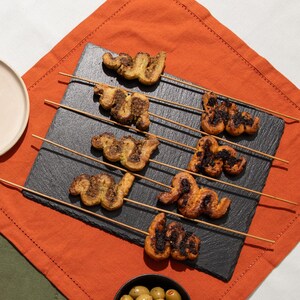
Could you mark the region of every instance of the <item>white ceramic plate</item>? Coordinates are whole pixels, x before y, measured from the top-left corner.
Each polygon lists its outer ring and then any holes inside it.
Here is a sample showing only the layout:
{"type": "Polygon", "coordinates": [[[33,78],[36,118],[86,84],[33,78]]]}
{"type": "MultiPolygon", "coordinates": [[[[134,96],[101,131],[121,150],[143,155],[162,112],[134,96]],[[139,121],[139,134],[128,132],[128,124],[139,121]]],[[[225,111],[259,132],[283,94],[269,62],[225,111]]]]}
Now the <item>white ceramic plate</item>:
{"type": "Polygon", "coordinates": [[[2,155],[14,146],[24,132],[28,121],[30,104],[27,90],[23,81],[7,64],[0,60],[0,155],[2,155]]]}

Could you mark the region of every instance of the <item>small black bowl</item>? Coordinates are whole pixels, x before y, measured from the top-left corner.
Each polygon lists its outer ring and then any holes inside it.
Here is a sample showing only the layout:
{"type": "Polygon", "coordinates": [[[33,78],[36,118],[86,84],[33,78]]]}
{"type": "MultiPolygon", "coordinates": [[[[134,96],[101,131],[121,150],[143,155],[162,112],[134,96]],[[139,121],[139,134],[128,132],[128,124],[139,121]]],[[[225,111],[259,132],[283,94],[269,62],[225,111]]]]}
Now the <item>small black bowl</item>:
{"type": "Polygon", "coordinates": [[[175,289],[181,296],[182,300],[190,300],[190,297],[183,287],[178,283],[172,279],[168,277],[162,275],[156,274],[145,274],[138,276],[128,281],[119,289],[114,298],[114,300],[118,300],[125,294],[129,294],[130,290],[135,286],[144,286],[148,288],[150,290],[154,287],[160,287],[164,289],[166,291],[169,289],[175,289]]]}

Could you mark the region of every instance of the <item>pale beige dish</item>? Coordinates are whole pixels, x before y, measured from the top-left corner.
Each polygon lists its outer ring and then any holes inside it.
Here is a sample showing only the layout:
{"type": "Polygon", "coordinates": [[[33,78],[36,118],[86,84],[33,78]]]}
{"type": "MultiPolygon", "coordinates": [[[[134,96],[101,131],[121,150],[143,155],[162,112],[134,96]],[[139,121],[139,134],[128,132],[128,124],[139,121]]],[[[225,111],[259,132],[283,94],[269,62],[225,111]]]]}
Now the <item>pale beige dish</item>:
{"type": "Polygon", "coordinates": [[[20,76],[16,74],[16,72],[4,62],[0,60],[0,131],[0,155],[2,155],[12,148],[15,145],[22,135],[26,127],[28,122],[30,106],[29,99],[26,87],[20,76]]]}

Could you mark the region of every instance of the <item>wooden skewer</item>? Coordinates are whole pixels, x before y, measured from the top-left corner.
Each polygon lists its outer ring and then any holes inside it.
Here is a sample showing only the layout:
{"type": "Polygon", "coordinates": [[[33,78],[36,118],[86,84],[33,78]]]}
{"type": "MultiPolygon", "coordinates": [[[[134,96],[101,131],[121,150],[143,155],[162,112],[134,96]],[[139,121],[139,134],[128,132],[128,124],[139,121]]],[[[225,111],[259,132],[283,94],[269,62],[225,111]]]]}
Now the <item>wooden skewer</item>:
{"type": "MultiPolygon", "coordinates": [[[[37,195],[54,202],[70,207],[83,212],[102,219],[124,227],[128,229],[133,230],[137,232],[145,235],[149,235],[149,233],[121,222],[115,220],[98,214],[86,209],[79,207],[75,205],[58,199],[53,197],[31,189],[25,187],[4,179],[0,178],[0,182],[4,183],[11,186],[31,193],[37,195]]],[[[239,231],[228,228],[210,223],[201,220],[195,219],[191,219],[177,213],[159,208],[126,198],[124,198],[124,201],[131,203],[154,210],[162,212],[195,222],[203,224],[207,226],[211,227],[228,232],[243,236],[248,237],[267,242],[275,243],[275,241],[239,231]]]]}
{"type": "MultiPolygon", "coordinates": [[[[216,139],[226,143],[231,144],[235,146],[246,150],[251,151],[262,156],[263,156],[276,160],[283,162],[288,164],[290,162],[286,160],[275,156],[273,156],[255,149],[247,147],[243,145],[235,143],[217,136],[212,136],[216,139]]],[[[204,135],[209,135],[209,134],[205,132],[194,128],[189,126],[172,120],[161,116],[151,112],[149,112],[149,116],[150,115],[153,117],[155,117],[171,123],[190,130],[201,134],[204,135]]]]}
{"type": "MultiPolygon", "coordinates": [[[[31,135],[35,138],[36,138],[60,148],[69,152],[88,159],[93,161],[104,165],[110,167],[114,168],[126,173],[126,172],[130,172],[129,171],[123,168],[116,166],[116,165],[105,162],[79,152],[49,140],[38,136],[34,134],[31,135]]],[[[162,183],[137,173],[130,173],[137,177],[148,181],[166,188],[170,189],[170,186],[166,185],[162,183]]]]}
{"type": "Polygon", "coordinates": [[[29,192],[47,199],[57,203],[62,204],[64,205],[93,216],[113,223],[118,225],[145,235],[149,235],[149,233],[145,231],[139,229],[126,224],[110,218],[100,215],[88,210],[58,199],[39,192],[14,183],[0,178],[0,182],[2,182],[9,185],[19,189],[22,190],[29,192]]]}
{"type": "Polygon", "coordinates": [[[174,166],[161,162],[151,159],[149,159],[149,162],[155,163],[161,165],[165,167],[171,168],[179,171],[182,172],[190,173],[191,175],[207,179],[208,180],[216,182],[236,188],[242,190],[252,193],[262,196],[263,196],[276,200],[283,202],[290,203],[288,204],[298,205],[298,203],[268,194],[264,193],[254,190],[241,186],[227,182],[211,177],[210,177],[200,174],[184,169],[174,166]]]}
{"type": "MultiPolygon", "coordinates": [[[[271,159],[280,161],[284,163],[289,163],[287,160],[270,155],[261,151],[256,150],[239,144],[219,137],[218,136],[214,136],[216,139],[235,146],[252,152],[269,158],[271,159]]],[[[201,134],[205,135],[209,135],[209,134],[203,131],[194,128],[184,124],[171,120],[172,119],[165,118],[156,114],[149,112],[149,115],[151,115],[154,117],[159,118],[182,127],[201,134]]],[[[98,82],[85,78],[65,73],[61,72],[59,72],[59,74],[84,81],[94,84],[96,84],[100,82],[98,82]]],[[[134,91],[127,90],[122,88],[125,91],[133,93],[134,91]]],[[[150,95],[144,94],[148,97],[154,98],[150,95]]],[[[156,99],[164,100],[166,99],[157,98],[156,96],[156,99]]],[[[115,88],[114,86],[106,84],[109,86],[115,88]]],[[[189,108],[195,109],[194,108],[189,106],[189,108]]],[[[170,102],[174,104],[176,103],[174,102],[170,102]]],[[[165,100],[169,102],[171,101],[165,100]]],[[[186,105],[183,106],[187,107],[186,105]]]]}
{"type": "MultiPolygon", "coordinates": [[[[230,183],[213,178],[200,174],[196,173],[180,168],[163,163],[155,160],[149,159],[149,162],[155,163],[163,166],[177,170],[181,172],[186,172],[196,176],[200,177],[226,185],[249,192],[270,198],[280,201],[295,205],[298,205],[298,203],[288,200],[267,194],[250,189],[230,183]]],[[[65,150],[75,154],[99,163],[122,171],[123,172],[128,172],[128,170],[100,160],[71,149],[49,140],[38,136],[34,134],[32,134],[33,137],[41,140],[48,143],[65,150]]],[[[131,173],[135,176],[146,180],[159,185],[166,188],[171,189],[171,187],[155,180],[149,178],[141,175],[137,173],[131,173]]]]}
{"type": "MultiPolygon", "coordinates": [[[[143,94],[149,98],[157,100],[161,102],[169,104],[174,105],[192,110],[193,111],[202,112],[200,113],[204,112],[204,110],[180,103],[172,101],[149,94],[143,94]]],[[[62,72],[59,72],[60,75],[87,82],[95,85],[97,84],[101,84],[100,82],[94,81],[90,79],[74,75],[62,72]]],[[[122,87],[122,91],[123,90],[127,92],[132,93],[137,92],[129,89],[126,89],[122,87]]],[[[115,86],[107,84],[104,84],[110,87],[115,88],[115,86]]]]}
{"type": "Polygon", "coordinates": [[[109,123],[126,128],[145,135],[151,135],[155,137],[160,140],[166,141],[172,144],[175,144],[182,147],[195,151],[197,149],[193,147],[164,137],[150,133],[143,131],[131,126],[122,124],[119,123],[110,119],[106,118],[86,112],[83,111],[78,109],[55,102],[45,99],[44,102],[51,105],[56,107],[56,108],[60,107],[86,116],[91,118],[109,123]]]}
{"type": "Polygon", "coordinates": [[[275,241],[273,240],[268,239],[260,237],[250,234],[235,230],[225,227],[213,224],[202,220],[189,218],[177,213],[146,204],[136,201],[126,198],[124,198],[125,201],[144,207],[151,209],[157,210],[157,211],[172,215],[194,222],[209,226],[217,229],[247,237],[249,237],[263,241],[269,242],[271,243],[275,243],[275,241]]]}
{"type": "MultiPolygon", "coordinates": [[[[300,122],[300,119],[295,117],[278,112],[264,107],[249,103],[243,100],[239,99],[223,94],[220,93],[216,93],[217,95],[228,98],[235,101],[239,103],[245,104],[264,111],[277,115],[294,120],[298,122],[300,122]]],[[[186,81],[184,80],[177,79],[167,75],[162,74],[161,77],[175,82],[189,86],[195,88],[205,91],[212,91],[208,89],[199,85],[194,84],[186,81]]]]}

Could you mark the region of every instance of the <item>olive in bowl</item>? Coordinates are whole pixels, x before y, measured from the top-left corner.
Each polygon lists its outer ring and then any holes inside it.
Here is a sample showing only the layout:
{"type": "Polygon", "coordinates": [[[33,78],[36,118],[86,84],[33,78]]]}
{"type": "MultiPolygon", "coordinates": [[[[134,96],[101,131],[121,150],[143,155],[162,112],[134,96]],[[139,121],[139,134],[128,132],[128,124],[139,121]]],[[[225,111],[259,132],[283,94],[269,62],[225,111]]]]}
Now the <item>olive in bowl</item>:
{"type": "Polygon", "coordinates": [[[162,275],[156,274],[143,274],[128,281],[119,289],[114,298],[114,300],[191,300],[188,294],[182,286],[171,278],[162,275]]]}

